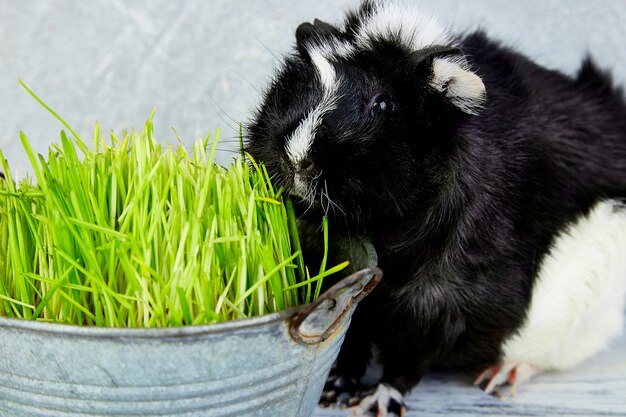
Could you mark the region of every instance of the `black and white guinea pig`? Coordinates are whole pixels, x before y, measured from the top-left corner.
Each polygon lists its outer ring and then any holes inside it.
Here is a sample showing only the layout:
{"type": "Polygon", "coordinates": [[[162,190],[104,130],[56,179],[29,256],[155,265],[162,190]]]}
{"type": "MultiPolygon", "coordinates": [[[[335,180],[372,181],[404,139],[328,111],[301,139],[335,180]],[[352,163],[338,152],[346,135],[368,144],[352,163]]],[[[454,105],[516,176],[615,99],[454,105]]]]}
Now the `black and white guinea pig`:
{"type": "Polygon", "coordinates": [[[366,233],[376,246],[384,276],[378,288],[357,308],[330,383],[339,390],[361,379],[375,344],[384,370],[379,386],[355,408],[355,414],[394,407],[432,365],[480,371],[479,379],[488,393],[507,383],[516,386],[539,372],[572,367],[602,349],[623,330],[626,289],[626,208],[621,204],[626,196],[626,105],[621,91],[613,87],[610,77],[586,58],[575,78],[547,69],[479,33],[455,37],[411,5],[366,0],[358,10],[348,13],[343,24],[303,23],[296,31],[296,51],[286,57],[247,130],[246,149],[255,159],[263,161],[278,183],[310,209],[329,213],[337,227],[347,227],[349,233],[366,233]]]}

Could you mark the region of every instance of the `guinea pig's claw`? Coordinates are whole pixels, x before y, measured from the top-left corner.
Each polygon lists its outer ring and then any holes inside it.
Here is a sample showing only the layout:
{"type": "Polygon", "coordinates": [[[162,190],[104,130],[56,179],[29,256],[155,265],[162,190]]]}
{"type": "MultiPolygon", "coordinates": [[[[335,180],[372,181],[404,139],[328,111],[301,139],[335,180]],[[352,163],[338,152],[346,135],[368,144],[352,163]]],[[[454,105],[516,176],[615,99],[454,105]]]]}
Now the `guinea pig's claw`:
{"type": "Polygon", "coordinates": [[[371,416],[370,412],[374,412],[376,417],[387,417],[392,413],[400,417],[404,417],[406,409],[404,402],[403,396],[398,390],[387,384],[381,383],[368,395],[361,399],[359,404],[354,406],[349,409],[349,417],[360,417],[371,416]]]}
{"type": "Polygon", "coordinates": [[[500,388],[506,385],[510,385],[509,396],[514,396],[518,387],[527,382],[533,377],[541,372],[540,368],[533,365],[514,363],[506,363],[504,364],[491,366],[484,370],[474,381],[474,385],[483,385],[485,382],[484,392],[500,396],[505,396],[501,393],[500,388]]]}
{"type": "Polygon", "coordinates": [[[341,408],[349,407],[359,403],[360,399],[359,393],[362,391],[362,387],[357,379],[336,374],[331,374],[326,381],[319,404],[323,407],[337,406],[341,408]]]}

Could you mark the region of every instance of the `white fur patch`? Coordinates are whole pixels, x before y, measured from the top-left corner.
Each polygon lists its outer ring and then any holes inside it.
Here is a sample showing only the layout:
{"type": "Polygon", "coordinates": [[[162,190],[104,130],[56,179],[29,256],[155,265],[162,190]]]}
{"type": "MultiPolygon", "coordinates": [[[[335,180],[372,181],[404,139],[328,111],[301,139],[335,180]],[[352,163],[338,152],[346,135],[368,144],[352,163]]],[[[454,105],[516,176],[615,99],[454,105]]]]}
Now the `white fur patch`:
{"type": "Polygon", "coordinates": [[[321,101],[309,112],[286,142],[286,151],[289,158],[294,167],[297,168],[299,162],[306,158],[310,150],[317,129],[321,123],[324,115],[336,108],[336,102],[338,98],[337,93],[339,86],[339,81],[334,68],[330,59],[332,51],[328,46],[323,47],[315,46],[309,47],[309,53],[316,70],[317,75],[323,89],[323,93],[321,101]]]}
{"type": "Polygon", "coordinates": [[[311,111],[308,114],[300,123],[286,142],[286,153],[293,166],[297,168],[297,165],[306,158],[309,152],[317,129],[321,123],[323,115],[333,108],[323,101],[311,111]]]}
{"type": "Polygon", "coordinates": [[[356,51],[354,47],[351,43],[346,42],[336,39],[327,39],[323,44],[319,44],[309,49],[315,52],[320,54],[328,60],[347,57],[356,51]]]}
{"type": "MultiPolygon", "coordinates": [[[[380,38],[389,39],[395,39],[413,51],[418,51],[433,45],[456,46],[456,42],[449,32],[447,28],[430,15],[422,11],[414,4],[403,2],[377,2],[374,7],[372,14],[366,19],[356,36],[356,44],[363,48],[370,48],[373,41],[380,38]]],[[[455,106],[469,114],[476,114],[485,102],[485,87],[481,79],[469,69],[467,62],[464,57],[446,57],[434,59],[433,64],[433,77],[430,83],[432,87],[446,95],[455,106]]]]}
{"type": "Polygon", "coordinates": [[[375,4],[372,15],[365,20],[356,37],[357,44],[362,47],[368,48],[372,41],[378,38],[392,39],[397,38],[405,45],[415,51],[431,45],[448,45],[452,43],[452,38],[446,29],[432,16],[423,12],[413,3],[398,1],[394,2],[380,1],[375,4]]]}
{"type": "Polygon", "coordinates": [[[337,79],[335,70],[328,57],[329,53],[325,50],[320,50],[319,48],[309,49],[309,54],[316,69],[324,90],[325,96],[330,91],[336,89],[336,83],[337,79]]]}
{"type": "Polygon", "coordinates": [[[526,321],[518,333],[504,344],[504,362],[523,363],[534,365],[544,369],[563,369],[577,365],[599,351],[607,347],[610,341],[621,333],[624,327],[624,311],[626,299],[626,208],[613,201],[605,201],[598,204],[593,210],[557,238],[547,258],[543,260],[535,285],[526,321]]]}
{"type": "Polygon", "coordinates": [[[430,83],[432,87],[446,95],[456,107],[469,114],[476,114],[478,109],[481,108],[485,100],[485,87],[480,77],[479,77],[467,68],[467,62],[462,58],[437,58],[433,60],[433,77],[430,83]]]}

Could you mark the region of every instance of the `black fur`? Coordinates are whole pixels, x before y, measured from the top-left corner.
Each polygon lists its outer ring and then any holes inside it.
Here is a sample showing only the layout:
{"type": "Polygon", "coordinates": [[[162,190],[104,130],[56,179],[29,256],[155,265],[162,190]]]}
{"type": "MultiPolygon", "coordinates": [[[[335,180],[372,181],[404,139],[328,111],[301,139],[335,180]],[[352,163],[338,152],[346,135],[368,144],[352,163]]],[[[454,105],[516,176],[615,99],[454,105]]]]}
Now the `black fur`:
{"type": "MultiPolygon", "coordinates": [[[[367,234],[375,244],[385,276],[377,290],[358,307],[338,361],[338,373],[358,378],[364,373],[372,343],[377,344],[384,369],[383,380],[403,392],[414,386],[429,367],[439,365],[478,370],[498,362],[503,340],[517,330],[524,320],[536,273],[556,234],[602,199],[626,197],[626,107],[621,90],[615,89],[609,77],[586,58],[576,79],[542,68],[523,56],[488,39],[482,32],[459,39],[460,49],[485,85],[488,99],[477,115],[463,113],[427,83],[432,74],[432,59],[417,61],[397,39],[379,39],[369,47],[333,64],[342,81],[337,109],[327,115],[315,138],[310,159],[327,184],[328,196],[340,209],[332,210],[338,227],[367,234]],[[371,112],[372,99],[383,95],[393,108],[380,115],[371,112]]],[[[294,173],[285,153],[285,141],[323,94],[305,46],[333,38],[351,42],[372,7],[368,1],[359,12],[348,15],[344,30],[309,24],[299,29],[298,52],[288,58],[270,88],[248,131],[247,148],[290,191],[294,173]]],[[[324,195],[320,194],[317,210],[325,208],[324,195]]]]}

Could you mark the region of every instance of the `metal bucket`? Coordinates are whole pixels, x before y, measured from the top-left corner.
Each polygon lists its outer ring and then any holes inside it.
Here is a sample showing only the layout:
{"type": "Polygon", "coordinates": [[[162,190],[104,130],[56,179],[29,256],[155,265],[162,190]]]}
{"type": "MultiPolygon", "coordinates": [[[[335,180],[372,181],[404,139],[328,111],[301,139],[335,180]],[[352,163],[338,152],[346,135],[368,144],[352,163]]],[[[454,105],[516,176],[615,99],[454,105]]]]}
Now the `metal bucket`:
{"type": "Polygon", "coordinates": [[[379,268],[371,267],[352,274],[329,289],[314,303],[290,310],[254,318],[211,325],[156,329],[118,329],[82,327],[0,318],[0,417],[154,416],[217,417],[235,416],[309,417],[313,412],[332,364],[337,355],[356,304],[377,284],[381,276],[379,268]]]}

